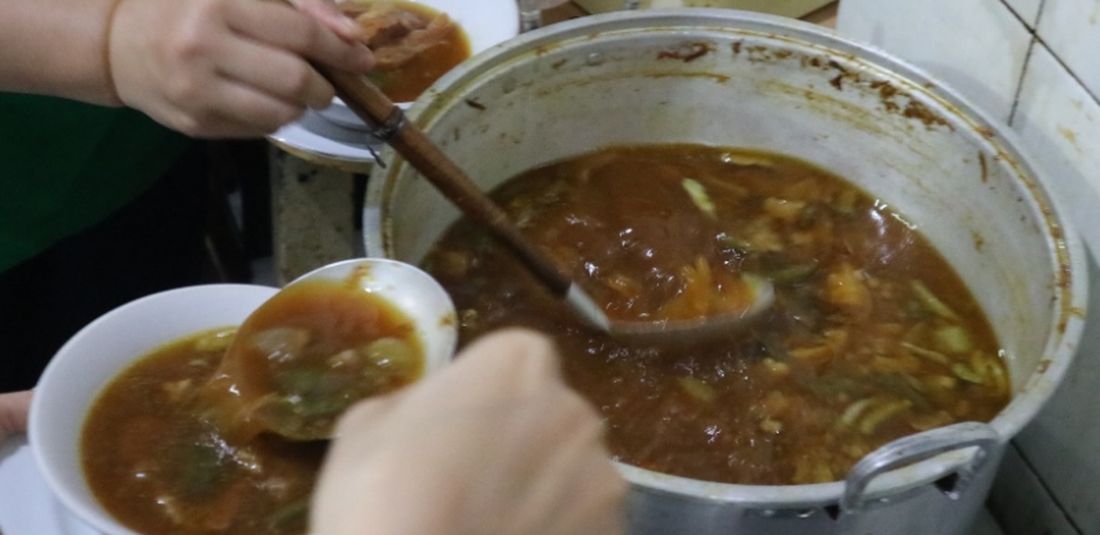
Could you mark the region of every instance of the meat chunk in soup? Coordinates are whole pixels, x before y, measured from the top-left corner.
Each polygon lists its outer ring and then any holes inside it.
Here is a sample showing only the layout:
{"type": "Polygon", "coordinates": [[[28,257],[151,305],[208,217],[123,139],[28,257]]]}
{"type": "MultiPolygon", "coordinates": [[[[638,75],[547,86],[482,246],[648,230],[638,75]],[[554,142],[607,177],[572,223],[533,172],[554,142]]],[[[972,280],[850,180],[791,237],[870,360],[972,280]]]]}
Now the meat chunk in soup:
{"type": "Polygon", "coordinates": [[[345,2],[341,4],[343,11],[353,17],[363,30],[363,42],[371,48],[375,55],[376,67],[369,77],[394,101],[411,101],[434,81],[470,55],[469,43],[462,29],[446,14],[412,2],[388,1],[369,1],[365,2],[345,2]]]}

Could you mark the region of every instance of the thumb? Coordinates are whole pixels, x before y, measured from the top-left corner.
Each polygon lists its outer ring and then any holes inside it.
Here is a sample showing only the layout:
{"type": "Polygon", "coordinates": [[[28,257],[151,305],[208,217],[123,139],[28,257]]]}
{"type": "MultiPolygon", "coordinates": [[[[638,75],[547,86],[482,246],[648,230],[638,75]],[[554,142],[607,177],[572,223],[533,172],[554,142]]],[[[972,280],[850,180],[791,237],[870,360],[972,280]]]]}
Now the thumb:
{"type": "Polygon", "coordinates": [[[0,394],[0,443],[10,434],[26,432],[32,392],[31,390],[12,393],[0,394]]]}

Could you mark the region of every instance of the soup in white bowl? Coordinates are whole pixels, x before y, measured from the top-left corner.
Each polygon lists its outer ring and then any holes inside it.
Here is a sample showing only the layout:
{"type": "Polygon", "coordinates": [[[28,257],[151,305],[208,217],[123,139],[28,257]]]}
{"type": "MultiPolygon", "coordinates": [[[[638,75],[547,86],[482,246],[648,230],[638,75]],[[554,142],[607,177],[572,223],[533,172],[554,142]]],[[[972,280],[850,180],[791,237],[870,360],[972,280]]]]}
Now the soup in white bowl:
{"type": "MultiPolygon", "coordinates": [[[[235,406],[204,395],[221,384],[212,380],[235,335],[235,327],[244,323],[239,338],[248,344],[280,337],[296,341],[300,330],[309,340],[296,353],[307,356],[349,339],[364,351],[340,351],[321,362],[381,383],[365,395],[382,394],[447,365],[454,351],[454,308],[444,291],[421,270],[381,258],[335,263],[291,284],[286,291],[248,285],[211,285],[177,289],[146,297],[113,310],[82,329],[56,355],[37,386],[30,417],[31,448],[46,482],[65,506],[96,529],[111,535],[136,533],[304,533],[308,500],[326,444],[285,439],[269,433],[241,435],[222,423],[247,421],[235,406]],[[356,299],[360,289],[374,298],[366,309],[347,310],[336,301],[356,299]],[[399,356],[407,372],[390,381],[399,356]],[[338,280],[349,283],[342,297],[334,294],[338,280]],[[223,421],[207,416],[229,411],[234,415],[223,421]],[[336,324],[342,325],[339,336],[329,333],[336,324]],[[332,277],[318,279],[321,270],[332,277]]],[[[339,372],[325,373],[311,362],[273,371],[271,381],[288,384],[303,400],[353,401],[310,394],[334,380],[339,372]]],[[[289,356],[287,345],[280,342],[268,358],[289,356]]]]}
{"type": "MultiPolygon", "coordinates": [[[[364,28],[364,38],[376,53],[379,65],[368,77],[395,102],[405,108],[442,75],[468,58],[516,36],[519,32],[519,18],[517,4],[511,0],[346,0],[340,3],[342,11],[357,19],[364,28]]],[[[331,106],[318,112],[322,117],[341,126],[363,130],[364,124],[339,98],[335,98],[331,106]]]]}

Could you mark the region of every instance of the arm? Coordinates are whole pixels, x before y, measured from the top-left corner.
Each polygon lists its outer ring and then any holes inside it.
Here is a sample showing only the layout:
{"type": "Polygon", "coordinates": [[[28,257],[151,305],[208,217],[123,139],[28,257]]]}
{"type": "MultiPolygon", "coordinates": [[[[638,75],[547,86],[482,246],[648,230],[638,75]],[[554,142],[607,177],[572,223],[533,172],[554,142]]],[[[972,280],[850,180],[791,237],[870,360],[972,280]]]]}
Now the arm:
{"type": "Polygon", "coordinates": [[[297,10],[281,2],[252,0],[7,0],[0,5],[0,89],[61,96],[93,103],[135,107],[167,126],[193,136],[214,137],[256,136],[268,133],[299,116],[306,107],[326,107],[333,95],[333,88],[308,64],[313,60],[348,71],[365,72],[374,62],[369,50],[355,39],[359,28],[325,0],[302,0],[297,10]]]}
{"type": "Polygon", "coordinates": [[[31,400],[31,391],[0,394],[0,444],[11,434],[26,432],[29,408],[31,400]]]}
{"type": "Polygon", "coordinates": [[[120,105],[111,88],[106,65],[108,20],[115,0],[7,0],[0,4],[0,90],[56,95],[99,104],[120,105]]]}

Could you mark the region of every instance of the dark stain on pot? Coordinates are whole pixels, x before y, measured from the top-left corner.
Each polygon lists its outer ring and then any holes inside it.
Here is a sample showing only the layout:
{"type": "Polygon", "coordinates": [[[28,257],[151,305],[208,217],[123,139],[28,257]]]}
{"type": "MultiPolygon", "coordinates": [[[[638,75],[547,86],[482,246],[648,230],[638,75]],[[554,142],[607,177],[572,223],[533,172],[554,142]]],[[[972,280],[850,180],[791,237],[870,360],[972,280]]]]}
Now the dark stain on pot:
{"type": "Polygon", "coordinates": [[[441,317],[439,325],[443,327],[454,326],[458,324],[457,319],[454,313],[448,313],[441,317]]]}
{"type": "Polygon", "coordinates": [[[980,252],[984,249],[985,241],[984,237],[979,232],[971,230],[971,235],[975,251],[980,252]]]}
{"type": "MultiPolygon", "coordinates": [[[[846,86],[866,88],[877,92],[885,111],[920,121],[927,129],[942,126],[954,131],[955,127],[910,94],[904,93],[896,86],[885,80],[864,80],[858,71],[845,66],[835,57],[798,54],[799,60],[803,68],[814,68],[839,72],[830,78],[828,83],[838,90],[844,90],[846,86]],[[907,100],[898,102],[903,97],[907,100]]],[[[742,41],[735,41],[730,45],[735,56],[746,50],[750,62],[776,61],[786,59],[796,54],[788,50],[771,50],[767,47],[759,45],[745,46],[742,41]]],[[[853,56],[841,56],[849,61],[859,61],[853,56]]]]}
{"type": "Polygon", "coordinates": [[[992,129],[985,127],[978,127],[974,130],[982,136],[987,139],[992,139],[995,135],[992,129]]]}
{"type": "Polygon", "coordinates": [[[691,62],[715,50],[714,44],[705,42],[694,42],[690,43],[686,43],[677,48],[670,50],[663,50],[658,53],[657,59],[661,60],[668,59],[672,59],[681,60],[687,63],[691,62]]]}
{"type": "Polygon", "coordinates": [[[464,101],[466,105],[480,111],[484,111],[488,108],[485,105],[471,98],[465,98],[464,101]]]}
{"type": "Polygon", "coordinates": [[[553,63],[551,66],[552,69],[557,70],[561,68],[563,66],[568,62],[568,58],[563,58],[553,63]]]}
{"type": "Polygon", "coordinates": [[[921,121],[929,130],[936,126],[944,126],[954,131],[954,127],[945,120],[922,103],[910,97],[911,99],[902,113],[905,117],[921,121]]]}
{"type": "Polygon", "coordinates": [[[749,61],[755,63],[759,62],[772,61],[776,58],[768,53],[768,47],[760,45],[743,47],[747,52],[749,61]]]}
{"type": "Polygon", "coordinates": [[[894,97],[898,95],[899,90],[889,82],[884,80],[877,80],[870,82],[869,87],[873,90],[878,91],[882,103],[885,110],[889,112],[898,112],[901,108],[893,101],[894,97]]]}
{"type": "Polygon", "coordinates": [[[986,159],[984,153],[979,152],[978,154],[980,169],[981,167],[981,180],[984,184],[988,182],[988,168],[986,159]]]}
{"type": "Polygon", "coordinates": [[[816,68],[821,68],[822,64],[821,58],[814,56],[806,56],[804,55],[801,59],[802,66],[805,67],[810,66],[816,68]]]}

